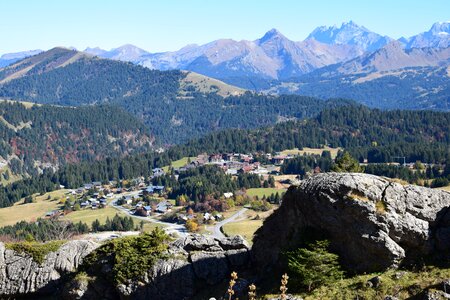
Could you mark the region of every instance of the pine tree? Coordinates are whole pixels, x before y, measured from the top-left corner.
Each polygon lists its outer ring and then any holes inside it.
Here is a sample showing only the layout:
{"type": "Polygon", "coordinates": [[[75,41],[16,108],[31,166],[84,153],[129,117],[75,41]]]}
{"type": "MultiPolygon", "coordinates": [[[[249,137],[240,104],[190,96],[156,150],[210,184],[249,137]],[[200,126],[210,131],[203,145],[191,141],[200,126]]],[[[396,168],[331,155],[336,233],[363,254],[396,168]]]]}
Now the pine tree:
{"type": "Polygon", "coordinates": [[[338,255],[328,252],[329,245],[329,241],[323,240],[308,245],[307,248],[300,248],[294,251],[287,253],[288,265],[289,272],[295,283],[302,285],[309,291],[321,285],[328,284],[340,279],[344,276],[344,272],[342,271],[338,261],[338,255]]]}
{"type": "Polygon", "coordinates": [[[331,167],[332,171],[337,172],[351,172],[358,173],[363,172],[363,168],[359,165],[358,161],[351,156],[349,152],[345,151],[343,154],[340,158],[336,159],[336,160],[335,164],[331,167]]]}

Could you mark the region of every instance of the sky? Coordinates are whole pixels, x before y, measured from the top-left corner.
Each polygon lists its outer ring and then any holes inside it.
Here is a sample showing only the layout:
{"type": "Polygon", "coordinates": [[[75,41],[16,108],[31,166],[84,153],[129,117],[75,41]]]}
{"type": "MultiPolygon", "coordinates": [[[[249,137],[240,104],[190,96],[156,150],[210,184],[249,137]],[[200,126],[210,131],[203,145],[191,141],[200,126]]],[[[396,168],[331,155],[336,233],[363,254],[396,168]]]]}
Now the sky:
{"type": "Polygon", "coordinates": [[[351,20],[375,32],[395,38],[412,35],[428,30],[434,22],[450,20],[450,0],[258,0],[93,0],[0,0],[0,54],[36,49],[46,50],[56,46],[74,47],[82,51],[87,47],[99,47],[107,50],[126,44],[132,44],[151,52],[157,52],[177,50],[188,44],[203,44],[221,38],[225,38],[255,40],[272,28],[276,28],[291,40],[299,41],[305,39],[310,32],[320,25],[339,25],[343,22],[351,20]]]}

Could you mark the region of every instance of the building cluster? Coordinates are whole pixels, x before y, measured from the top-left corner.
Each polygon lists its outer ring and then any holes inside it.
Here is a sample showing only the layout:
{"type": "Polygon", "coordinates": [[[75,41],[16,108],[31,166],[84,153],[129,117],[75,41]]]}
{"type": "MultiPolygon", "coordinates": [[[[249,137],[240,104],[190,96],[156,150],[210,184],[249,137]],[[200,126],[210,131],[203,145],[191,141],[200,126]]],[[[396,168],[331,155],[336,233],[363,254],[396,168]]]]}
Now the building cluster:
{"type": "Polygon", "coordinates": [[[285,160],[292,158],[291,156],[278,154],[273,157],[270,153],[264,154],[263,153],[265,164],[255,160],[254,156],[252,154],[230,153],[225,153],[223,154],[201,154],[184,166],[180,168],[175,169],[175,171],[180,172],[186,171],[187,169],[209,164],[217,165],[224,170],[226,174],[235,175],[245,173],[262,175],[269,174],[278,174],[281,166],[285,160]]]}

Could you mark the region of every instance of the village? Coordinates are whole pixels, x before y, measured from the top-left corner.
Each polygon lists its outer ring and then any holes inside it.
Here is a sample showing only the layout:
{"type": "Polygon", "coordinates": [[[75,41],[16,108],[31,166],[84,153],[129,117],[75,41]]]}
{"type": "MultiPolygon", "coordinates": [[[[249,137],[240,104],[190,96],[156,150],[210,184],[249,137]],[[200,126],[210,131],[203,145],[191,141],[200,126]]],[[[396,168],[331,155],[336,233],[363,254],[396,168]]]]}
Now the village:
{"type": "MultiPolygon", "coordinates": [[[[283,151],[285,152],[252,154],[244,153],[201,154],[196,157],[187,157],[174,162],[169,166],[152,169],[152,175],[146,178],[141,177],[124,180],[102,182],[96,181],[84,184],[76,189],[68,190],[65,204],[62,209],[48,212],[45,217],[53,217],[80,210],[98,210],[110,206],[131,216],[185,225],[192,219],[198,224],[212,224],[224,220],[225,212],[230,208],[236,206],[251,208],[255,210],[267,210],[274,205],[278,205],[282,194],[290,186],[292,182],[300,179],[300,175],[281,175],[281,166],[286,162],[300,155],[318,153],[302,153],[291,151],[283,151]],[[253,193],[243,190],[227,190],[215,197],[219,200],[233,204],[221,209],[197,209],[185,194],[170,198],[173,191],[162,183],[167,174],[177,182],[181,174],[204,166],[215,166],[234,179],[243,174],[257,175],[264,184],[253,193]],[[252,201],[256,199],[261,204],[262,197],[263,208],[254,206],[252,201]]],[[[322,172],[318,166],[310,170],[310,175],[322,172]]],[[[405,167],[414,168],[412,164],[405,167]]],[[[336,156],[336,151],[331,155],[336,156]]]]}
{"type": "MultiPolygon", "coordinates": [[[[192,202],[184,201],[182,196],[175,199],[169,199],[170,189],[162,184],[154,184],[161,178],[170,173],[176,181],[186,171],[204,166],[215,166],[221,169],[224,173],[233,178],[242,174],[253,174],[265,181],[275,176],[277,180],[270,187],[255,189],[255,195],[241,190],[229,190],[220,195],[220,200],[235,202],[238,207],[243,200],[232,201],[238,199],[259,199],[259,197],[267,198],[275,192],[280,194],[276,196],[280,199],[282,194],[290,184],[290,180],[294,180],[296,176],[280,176],[280,166],[287,160],[291,159],[295,155],[284,155],[278,152],[276,155],[266,154],[255,157],[251,154],[231,153],[224,154],[201,154],[196,157],[184,158],[170,166],[152,169],[152,175],[147,178],[143,177],[122,180],[103,182],[97,181],[86,183],[76,189],[66,191],[66,201],[61,209],[50,211],[45,216],[49,218],[69,214],[73,211],[100,210],[110,206],[133,217],[153,221],[181,224],[188,227],[193,219],[197,225],[210,225],[224,220],[226,215],[223,211],[194,211],[192,202]]],[[[268,203],[267,209],[271,209],[268,203]]],[[[246,207],[251,208],[248,204],[246,207]]]]}

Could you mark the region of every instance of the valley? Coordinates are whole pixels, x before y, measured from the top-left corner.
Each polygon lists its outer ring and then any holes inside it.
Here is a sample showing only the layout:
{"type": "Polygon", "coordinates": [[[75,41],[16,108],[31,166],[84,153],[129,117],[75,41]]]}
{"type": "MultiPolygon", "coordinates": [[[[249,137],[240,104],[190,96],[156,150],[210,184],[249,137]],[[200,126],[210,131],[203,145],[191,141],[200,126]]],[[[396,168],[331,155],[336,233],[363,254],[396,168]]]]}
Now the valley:
{"type": "Polygon", "coordinates": [[[0,58],[0,298],[15,299],[211,299],[246,300],[359,299],[363,300],[450,299],[450,21],[439,22],[450,9],[442,0],[406,4],[382,1],[372,3],[271,1],[250,4],[233,0],[222,3],[136,1],[133,5],[120,0],[105,4],[66,1],[57,4],[46,1],[35,3],[4,2],[0,27],[5,29],[0,58]]]}

